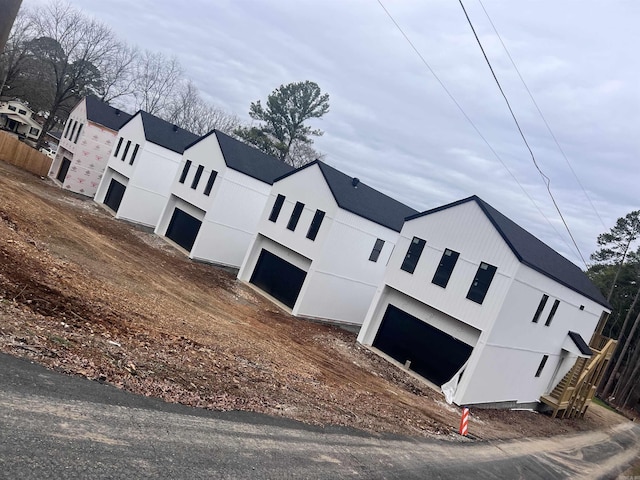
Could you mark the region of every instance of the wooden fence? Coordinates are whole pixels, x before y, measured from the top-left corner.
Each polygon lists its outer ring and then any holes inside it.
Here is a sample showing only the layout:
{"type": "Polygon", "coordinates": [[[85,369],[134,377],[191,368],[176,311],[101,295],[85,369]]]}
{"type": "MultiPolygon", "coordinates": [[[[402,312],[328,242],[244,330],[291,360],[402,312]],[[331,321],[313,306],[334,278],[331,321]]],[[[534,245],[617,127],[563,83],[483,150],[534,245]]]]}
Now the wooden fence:
{"type": "Polygon", "coordinates": [[[0,131],[0,160],[37,175],[47,177],[52,161],[49,157],[26,144],[6,132],[0,131]]]}

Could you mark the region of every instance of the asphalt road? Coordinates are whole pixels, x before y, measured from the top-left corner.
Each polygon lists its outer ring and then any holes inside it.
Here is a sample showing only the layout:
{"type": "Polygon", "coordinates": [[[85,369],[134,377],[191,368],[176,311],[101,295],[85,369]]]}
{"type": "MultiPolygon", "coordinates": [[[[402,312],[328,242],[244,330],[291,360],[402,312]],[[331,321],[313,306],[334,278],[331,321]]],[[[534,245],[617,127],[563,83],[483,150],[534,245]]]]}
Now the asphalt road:
{"type": "Polygon", "coordinates": [[[0,354],[0,479],[117,479],[121,478],[198,479],[331,479],[350,478],[373,479],[425,479],[454,478],[492,479],[615,478],[639,453],[640,428],[632,423],[625,423],[609,431],[551,438],[502,442],[469,442],[459,443],[386,436],[373,436],[341,428],[315,428],[292,421],[257,414],[237,412],[207,412],[133,395],[99,383],[55,373],[23,360],[0,354]]]}

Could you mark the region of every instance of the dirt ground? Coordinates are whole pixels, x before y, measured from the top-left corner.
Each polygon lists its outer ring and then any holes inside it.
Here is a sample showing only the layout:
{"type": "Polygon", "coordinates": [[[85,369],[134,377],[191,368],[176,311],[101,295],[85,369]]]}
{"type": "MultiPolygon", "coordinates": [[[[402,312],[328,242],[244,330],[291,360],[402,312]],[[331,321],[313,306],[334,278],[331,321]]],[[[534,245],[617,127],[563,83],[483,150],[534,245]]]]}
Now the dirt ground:
{"type": "MultiPolygon", "coordinates": [[[[355,343],[355,335],[337,328],[290,317],[223,269],[192,262],[155,235],[113,218],[93,201],[64,192],[47,181],[0,162],[0,351],[31,359],[59,371],[80,375],[138,393],[203,408],[222,410],[248,410],[291,418],[318,425],[335,424],[376,432],[462,440],[456,433],[461,411],[445,403],[442,395],[355,343]]],[[[555,435],[605,427],[626,419],[594,404],[582,420],[560,420],[527,411],[472,410],[470,428],[473,438],[492,439],[555,435]]]]}

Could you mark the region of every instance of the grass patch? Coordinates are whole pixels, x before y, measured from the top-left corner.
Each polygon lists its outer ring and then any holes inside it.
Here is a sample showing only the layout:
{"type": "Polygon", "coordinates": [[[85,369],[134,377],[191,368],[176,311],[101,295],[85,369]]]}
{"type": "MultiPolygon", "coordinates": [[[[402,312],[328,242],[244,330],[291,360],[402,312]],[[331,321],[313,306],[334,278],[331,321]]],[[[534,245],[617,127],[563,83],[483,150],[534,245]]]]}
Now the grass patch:
{"type": "Polygon", "coordinates": [[[594,396],[593,399],[593,403],[603,407],[611,411],[618,413],[620,413],[614,408],[599,398],[594,396]]]}

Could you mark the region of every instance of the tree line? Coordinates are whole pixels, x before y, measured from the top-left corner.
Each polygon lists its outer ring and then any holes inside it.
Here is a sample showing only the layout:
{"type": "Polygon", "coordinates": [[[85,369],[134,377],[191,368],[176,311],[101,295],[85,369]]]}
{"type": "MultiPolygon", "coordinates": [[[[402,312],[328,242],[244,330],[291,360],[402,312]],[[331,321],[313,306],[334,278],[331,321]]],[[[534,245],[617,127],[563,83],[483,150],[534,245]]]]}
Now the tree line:
{"type": "Polygon", "coordinates": [[[91,94],[111,105],[133,112],[141,109],[199,135],[205,134],[214,128],[246,141],[263,151],[295,166],[300,166],[322,155],[313,149],[313,138],[324,133],[305,124],[310,118],[319,118],[329,111],[328,95],[321,92],[317,84],[309,81],[283,85],[272,92],[264,107],[259,100],[251,104],[249,114],[253,121],[250,125],[243,123],[237,115],[226,111],[206,101],[195,84],[185,76],[185,71],[176,57],[138,48],[120,40],[107,25],[87,15],[64,1],[55,0],[45,5],[20,10],[0,60],[0,97],[22,98],[34,112],[43,112],[45,119],[38,147],[44,142],[46,133],[63,125],[71,110],[82,97],[91,94]]]}
{"type": "Polygon", "coordinates": [[[616,349],[598,391],[600,397],[620,407],[627,408],[635,408],[640,398],[640,249],[639,243],[640,234],[640,210],[635,210],[617,220],[616,224],[608,231],[599,235],[597,241],[599,248],[590,256],[594,263],[588,270],[587,274],[603,293],[613,308],[610,316],[602,332],[605,336],[619,339],[616,349]]]}

